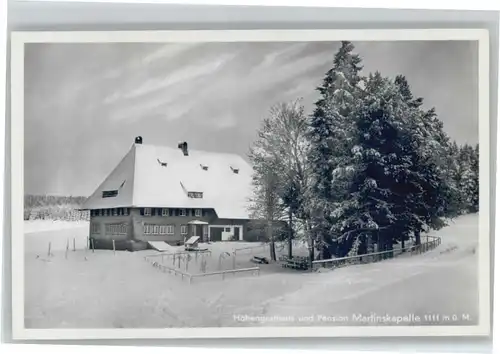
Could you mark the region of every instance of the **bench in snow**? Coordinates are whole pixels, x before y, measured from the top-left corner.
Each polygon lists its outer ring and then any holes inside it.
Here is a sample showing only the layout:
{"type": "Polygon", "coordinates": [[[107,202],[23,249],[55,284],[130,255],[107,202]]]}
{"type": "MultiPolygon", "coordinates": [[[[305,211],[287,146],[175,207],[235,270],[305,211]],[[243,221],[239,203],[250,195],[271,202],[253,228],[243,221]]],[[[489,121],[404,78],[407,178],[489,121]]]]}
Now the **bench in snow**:
{"type": "Polygon", "coordinates": [[[260,257],[254,256],[251,260],[252,262],[260,264],[269,264],[269,261],[264,257],[260,257]]]}

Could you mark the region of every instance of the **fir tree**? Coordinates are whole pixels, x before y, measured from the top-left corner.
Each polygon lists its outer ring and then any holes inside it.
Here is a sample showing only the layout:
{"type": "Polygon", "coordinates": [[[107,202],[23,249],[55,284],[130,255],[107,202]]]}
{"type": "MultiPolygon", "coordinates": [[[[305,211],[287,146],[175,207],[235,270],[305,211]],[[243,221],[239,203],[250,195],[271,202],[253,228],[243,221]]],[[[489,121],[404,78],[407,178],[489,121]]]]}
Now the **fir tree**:
{"type": "Polygon", "coordinates": [[[477,212],[479,205],[479,165],[478,146],[474,147],[466,144],[459,148],[458,161],[459,167],[458,186],[460,193],[461,204],[463,212],[477,212]]]}
{"type": "Polygon", "coordinates": [[[395,212],[399,213],[400,221],[403,217],[403,210],[397,206],[403,206],[405,195],[397,193],[398,187],[404,179],[409,162],[406,145],[410,143],[404,127],[398,119],[397,113],[403,108],[403,102],[398,99],[396,88],[388,79],[384,78],[378,72],[368,77],[364,98],[359,104],[356,111],[356,136],[357,144],[352,151],[356,163],[355,174],[349,189],[350,198],[343,202],[337,211],[340,221],[338,233],[340,234],[339,241],[347,245],[344,249],[345,252],[352,243],[360,238],[365,239],[372,239],[377,242],[379,251],[392,249],[393,235],[401,232],[397,227],[395,212]]]}
{"type": "Polygon", "coordinates": [[[402,116],[402,120],[409,130],[410,137],[411,163],[408,170],[407,191],[411,191],[407,197],[405,210],[405,214],[408,218],[401,239],[404,246],[404,240],[408,238],[410,232],[415,236],[417,245],[420,243],[420,232],[430,227],[439,228],[443,224],[442,219],[450,199],[450,187],[445,173],[447,149],[449,139],[444,132],[442,123],[437,117],[434,110],[425,111],[421,109],[423,98],[414,99],[409,84],[404,76],[400,75],[395,78],[395,83],[403,100],[407,106],[405,112],[402,116]]]}
{"type": "Polygon", "coordinates": [[[471,156],[471,168],[473,175],[473,185],[471,189],[471,210],[469,211],[475,212],[479,212],[479,144],[476,144],[471,156]]]}
{"type": "Polygon", "coordinates": [[[320,98],[316,103],[314,112],[309,122],[309,135],[310,145],[309,160],[312,172],[311,181],[312,187],[307,196],[309,214],[312,222],[312,227],[317,243],[317,247],[321,250],[320,257],[329,257],[331,253],[336,251],[330,230],[337,221],[333,213],[336,204],[346,197],[342,182],[334,183],[334,172],[349,167],[343,159],[351,148],[353,142],[350,137],[353,133],[352,111],[360,94],[359,85],[361,81],[360,72],[362,68],[360,56],[353,53],[354,47],[352,43],[344,41],[335,55],[332,68],[326,74],[321,87],[317,88],[320,94],[320,98]],[[328,243],[330,251],[324,252],[328,243]]]}

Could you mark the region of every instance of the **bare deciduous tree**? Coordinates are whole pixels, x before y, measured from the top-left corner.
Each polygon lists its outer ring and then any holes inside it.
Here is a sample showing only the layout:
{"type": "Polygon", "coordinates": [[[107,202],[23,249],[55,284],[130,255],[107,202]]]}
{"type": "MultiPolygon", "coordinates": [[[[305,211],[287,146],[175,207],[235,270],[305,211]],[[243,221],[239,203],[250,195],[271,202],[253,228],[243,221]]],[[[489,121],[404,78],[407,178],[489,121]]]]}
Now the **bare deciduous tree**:
{"type": "Polygon", "coordinates": [[[288,243],[288,255],[292,257],[292,244],[293,232],[299,228],[307,230],[304,226],[307,218],[305,214],[304,201],[305,192],[308,185],[308,174],[307,155],[308,141],[306,137],[307,122],[300,99],[292,102],[275,104],[270,110],[269,116],[263,120],[261,127],[258,132],[258,138],[250,150],[250,156],[254,169],[254,193],[253,208],[259,211],[268,223],[268,237],[273,236],[272,225],[275,220],[288,219],[289,228],[288,243]],[[302,225],[294,225],[294,219],[300,220],[302,225]]]}

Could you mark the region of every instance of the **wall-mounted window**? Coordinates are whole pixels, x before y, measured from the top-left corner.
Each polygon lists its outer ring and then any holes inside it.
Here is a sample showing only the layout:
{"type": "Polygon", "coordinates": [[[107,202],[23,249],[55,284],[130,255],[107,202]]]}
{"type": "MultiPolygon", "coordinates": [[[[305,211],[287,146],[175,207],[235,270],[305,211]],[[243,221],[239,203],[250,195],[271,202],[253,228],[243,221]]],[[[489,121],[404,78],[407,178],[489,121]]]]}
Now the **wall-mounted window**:
{"type": "Polygon", "coordinates": [[[202,210],[200,209],[195,209],[195,216],[197,217],[201,217],[202,215],[202,210]]]}
{"type": "Polygon", "coordinates": [[[174,225],[164,225],[148,224],[144,224],[143,231],[145,235],[173,235],[175,230],[174,225]]]}
{"type": "Polygon", "coordinates": [[[106,234],[109,235],[126,235],[127,233],[127,224],[122,224],[106,224],[106,234]]]}
{"type": "Polygon", "coordinates": [[[228,227],[226,227],[225,230],[225,232],[229,232],[232,230],[228,227]]]}
{"type": "Polygon", "coordinates": [[[165,216],[169,216],[169,209],[167,208],[163,208],[162,210],[162,214],[160,215],[165,216]]]}
{"type": "Polygon", "coordinates": [[[104,214],[104,213],[103,209],[100,209],[99,212],[99,216],[103,216],[104,214]]]}
{"type": "Polygon", "coordinates": [[[91,233],[94,234],[99,234],[100,232],[100,224],[96,223],[92,223],[91,226],[91,233]]]}
{"type": "Polygon", "coordinates": [[[111,210],[113,210],[113,216],[118,216],[118,210],[119,209],[115,208],[111,210]]]}
{"type": "Polygon", "coordinates": [[[187,216],[187,214],[186,209],[180,209],[179,211],[179,215],[182,216],[187,216]]]}
{"type": "Polygon", "coordinates": [[[203,239],[206,239],[204,240],[208,239],[208,225],[203,225],[202,230],[203,228],[202,232],[203,230],[203,239]]]}
{"type": "Polygon", "coordinates": [[[144,208],[144,216],[151,216],[151,208],[144,208]]]}
{"type": "Polygon", "coordinates": [[[187,235],[188,233],[188,225],[181,225],[180,231],[181,235],[187,235]]]}
{"type": "Polygon", "coordinates": [[[106,191],[103,191],[102,194],[102,198],[107,198],[116,197],[118,194],[118,190],[110,190],[106,191]]]}
{"type": "Polygon", "coordinates": [[[128,216],[129,214],[129,208],[123,208],[123,215],[128,216]]]}

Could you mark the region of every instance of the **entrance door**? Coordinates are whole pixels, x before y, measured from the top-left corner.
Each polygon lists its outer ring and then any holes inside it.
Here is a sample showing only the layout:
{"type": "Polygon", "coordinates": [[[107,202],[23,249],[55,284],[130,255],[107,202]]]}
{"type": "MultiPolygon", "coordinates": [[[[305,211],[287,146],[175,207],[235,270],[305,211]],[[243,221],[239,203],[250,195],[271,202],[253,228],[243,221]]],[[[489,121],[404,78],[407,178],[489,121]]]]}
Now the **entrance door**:
{"type": "Polygon", "coordinates": [[[234,227],[234,239],[236,240],[240,240],[240,227],[234,227]]]}

